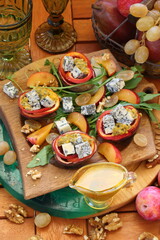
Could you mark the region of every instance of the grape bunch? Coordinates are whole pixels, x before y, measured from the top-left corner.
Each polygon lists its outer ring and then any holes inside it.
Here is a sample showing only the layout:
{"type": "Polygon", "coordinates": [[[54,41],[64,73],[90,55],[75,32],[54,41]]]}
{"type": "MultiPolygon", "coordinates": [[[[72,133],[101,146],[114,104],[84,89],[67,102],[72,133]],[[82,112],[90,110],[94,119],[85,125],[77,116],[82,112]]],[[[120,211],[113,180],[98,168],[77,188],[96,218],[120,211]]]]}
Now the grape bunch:
{"type": "Polygon", "coordinates": [[[140,35],[141,33],[141,39],[132,39],[127,42],[124,47],[124,50],[127,55],[133,55],[134,53],[134,58],[137,63],[142,64],[147,61],[147,60],[149,56],[149,50],[145,43],[145,40],[152,42],[159,40],[160,40],[160,0],[159,0],[154,3],[154,5],[153,9],[149,11],[146,5],[142,4],[143,3],[138,3],[131,5],[130,10],[130,14],[135,17],[139,18],[136,23],[136,27],[139,32],[140,35]]]}

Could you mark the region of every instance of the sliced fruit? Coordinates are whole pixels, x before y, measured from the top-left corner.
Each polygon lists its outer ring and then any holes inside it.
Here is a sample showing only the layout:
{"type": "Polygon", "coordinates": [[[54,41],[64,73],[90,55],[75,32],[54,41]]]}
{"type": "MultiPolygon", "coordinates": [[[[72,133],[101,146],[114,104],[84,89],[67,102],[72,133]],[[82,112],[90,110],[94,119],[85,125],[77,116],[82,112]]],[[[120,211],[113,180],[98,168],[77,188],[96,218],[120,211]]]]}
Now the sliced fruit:
{"type": "Polygon", "coordinates": [[[130,102],[128,103],[136,104],[140,103],[140,99],[138,95],[134,91],[127,89],[121,89],[120,91],[113,94],[114,95],[118,96],[118,100],[123,101],[130,102]]]}
{"type": "Polygon", "coordinates": [[[28,78],[27,83],[27,87],[40,86],[51,86],[58,87],[58,82],[55,76],[48,72],[37,72],[33,74],[28,78]]]}
{"type": "Polygon", "coordinates": [[[103,63],[101,63],[104,68],[106,69],[108,76],[112,76],[116,71],[117,67],[115,61],[111,59],[107,59],[107,60],[101,62],[103,63]]]}
{"type": "Polygon", "coordinates": [[[98,104],[102,99],[105,95],[106,91],[105,86],[101,86],[98,90],[91,98],[87,104],[98,104]]]}
{"type": "Polygon", "coordinates": [[[81,113],[77,112],[73,112],[69,114],[67,118],[67,121],[71,124],[73,124],[78,127],[80,131],[87,133],[89,129],[88,123],[86,119],[81,113]]]}
{"type": "Polygon", "coordinates": [[[46,139],[47,136],[51,130],[53,126],[53,123],[51,123],[47,125],[34,132],[27,136],[27,140],[34,145],[34,144],[38,145],[42,145],[42,144],[46,139]]]}
{"type": "Polygon", "coordinates": [[[122,157],[120,152],[119,149],[112,144],[107,142],[103,142],[105,143],[101,143],[98,147],[97,152],[98,150],[98,153],[102,154],[109,162],[120,163],[122,162],[122,157]]]}

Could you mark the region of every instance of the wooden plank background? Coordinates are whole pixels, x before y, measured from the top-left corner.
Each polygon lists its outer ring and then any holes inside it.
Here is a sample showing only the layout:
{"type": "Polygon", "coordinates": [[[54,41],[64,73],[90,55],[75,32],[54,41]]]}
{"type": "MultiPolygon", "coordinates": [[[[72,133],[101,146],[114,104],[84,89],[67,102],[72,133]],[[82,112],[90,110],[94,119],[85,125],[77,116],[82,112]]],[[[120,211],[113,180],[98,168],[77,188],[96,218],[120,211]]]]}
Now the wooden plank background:
{"type": "MultiPolygon", "coordinates": [[[[84,234],[88,233],[88,220],[76,219],[68,220],[60,218],[52,217],[52,221],[50,225],[43,229],[39,229],[35,227],[34,222],[34,217],[36,212],[32,209],[22,204],[14,198],[1,186],[0,187],[0,240],[5,240],[9,239],[16,240],[28,240],[32,235],[39,234],[45,240],[82,240],[83,236],[78,237],[74,235],[64,235],[63,232],[64,227],[69,224],[76,224],[84,228],[84,234]],[[8,205],[12,203],[20,204],[26,208],[28,212],[28,216],[23,224],[15,224],[10,222],[5,218],[4,214],[4,210],[8,209],[8,205]]],[[[71,50],[74,50],[82,52],[90,52],[102,49],[101,48],[95,39],[91,24],[91,6],[94,0],[73,0],[69,1],[68,5],[63,15],[65,20],[73,24],[77,32],[77,42],[71,50]]],[[[133,203],[126,206],[118,210],[117,211],[123,223],[123,227],[118,230],[113,232],[109,232],[106,239],[111,240],[117,240],[115,239],[124,240],[137,240],[140,233],[146,231],[151,232],[160,238],[160,226],[159,221],[152,222],[146,221],[139,216],[135,209],[135,205],[133,201],[133,203]]],[[[32,59],[33,61],[52,55],[45,52],[39,48],[36,44],[34,39],[34,35],[35,31],[39,25],[45,21],[48,15],[44,8],[41,0],[33,0],[33,18],[32,31],[31,35],[30,44],[32,59]]],[[[152,80],[157,86],[160,91],[159,80],[152,80]]]]}

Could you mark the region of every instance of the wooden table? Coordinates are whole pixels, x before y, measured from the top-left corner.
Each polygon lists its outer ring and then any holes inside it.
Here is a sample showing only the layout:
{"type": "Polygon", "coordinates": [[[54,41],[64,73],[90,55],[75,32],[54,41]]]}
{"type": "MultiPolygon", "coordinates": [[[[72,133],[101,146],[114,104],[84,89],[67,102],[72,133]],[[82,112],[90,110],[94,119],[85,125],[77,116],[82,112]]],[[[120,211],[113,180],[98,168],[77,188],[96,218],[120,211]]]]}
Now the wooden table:
{"type": "MultiPolygon", "coordinates": [[[[34,222],[34,217],[36,213],[34,210],[22,204],[14,198],[1,186],[0,191],[0,240],[6,240],[12,238],[12,240],[26,240],[33,235],[38,234],[42,236],[46,240],[68,240],[77,239],[82,240],[84,236],[67,235],[63,234],[63,230],[66,225],[71,224],[75,224],[81,226],[84,230],[84,234],[88,234],[88,220],[80,219],[65,219],[54,217],[52,217],[52,221],[50,225],[43,229],[39,229],[35,227],[34,222]],[[23,224],[16,224],[12,223],[5,218],[4,214],[4,210],[8,209],[8,205],[12,203],[23,205],[28,212],[28,216],[23,224]]],[[[91,17],[91,5],[95,0],[73,0],[69,2],[69,3],[63,15],[65,18],[65,20],[73,24],[77,32],[78,38],[77,42],[72,50],[83,52],[87,53],[101,49],[94,36],[93,30],[92,29],[90,17],[91,17]]],[[[111,232],[107,234],[107,239],[110,240],[118,239],[121,240],[127,239],[128,240],[137,240],[137,239],[141,232],[147,231],[151,232],[160,238],[160,228],[159,221],[152,222],[146,221],[140,217],[136,211],[134,201],[132,203],[122,208],[117,210],[121,219],[123,223],[123,227],[116,231],[111,232]]],[[[35,42],[34,38],[34,34],[36,29],[41,23],[45,21],[48,15],[43,6],[40,0],[33,0],[33,21],[31,39],[31,50],[32,60],[35,61],[44,57],[50,56],[50,54],[45,52],[38,47],[35,42]]],[[[160,87],[158,85],[158,80],[152,80],[158,88],[160,91],[160,87]]]]}

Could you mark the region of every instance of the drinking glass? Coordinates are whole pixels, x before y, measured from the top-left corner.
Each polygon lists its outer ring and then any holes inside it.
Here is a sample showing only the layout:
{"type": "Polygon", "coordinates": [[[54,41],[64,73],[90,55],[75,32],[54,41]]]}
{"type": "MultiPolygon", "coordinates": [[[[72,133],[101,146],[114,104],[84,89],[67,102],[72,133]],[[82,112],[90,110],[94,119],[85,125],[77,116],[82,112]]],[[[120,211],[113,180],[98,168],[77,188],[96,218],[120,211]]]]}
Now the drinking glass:
{"type": "Polygon", "coordinates": [[[136,174],[132,172],[128,172],[126,168],[122,165],[111,162],[103,162],[99,163],[91,164],[85,166],[81,168],[75,173],[70,181],[69,186],[74,189],[81,193],[83,195],[86,202],[89,206],[95,209],[104,209],[109,207],[112,202],[113,198],[114,195],[120,190],[126,186],[134,182],[136,178],[136,174]]]}
{"type": "Polygon", "coordinates": [[[29,41],[30,34],[31,30],[32,16],[32,0],[0,0],[0,80],[2,80],[13,73],[31,62],[31,58],[27,47],[25,47],[29,41]]]}
{"type": "Polygon", "coordinates": [[[39,47],[48,52],[53,53],[58,53],[63,52],[67,50],[73,46],[76,41],[76,33],[72,25],[64,21],[64,19],[62,15],[61,15],[65,9],[67,5],[69,0],[42,0],[44,6],[47,12],[50,14],[47,20],[48,21],[44,23],[39,26],[35,33],[36,42],[39,47]]]}

